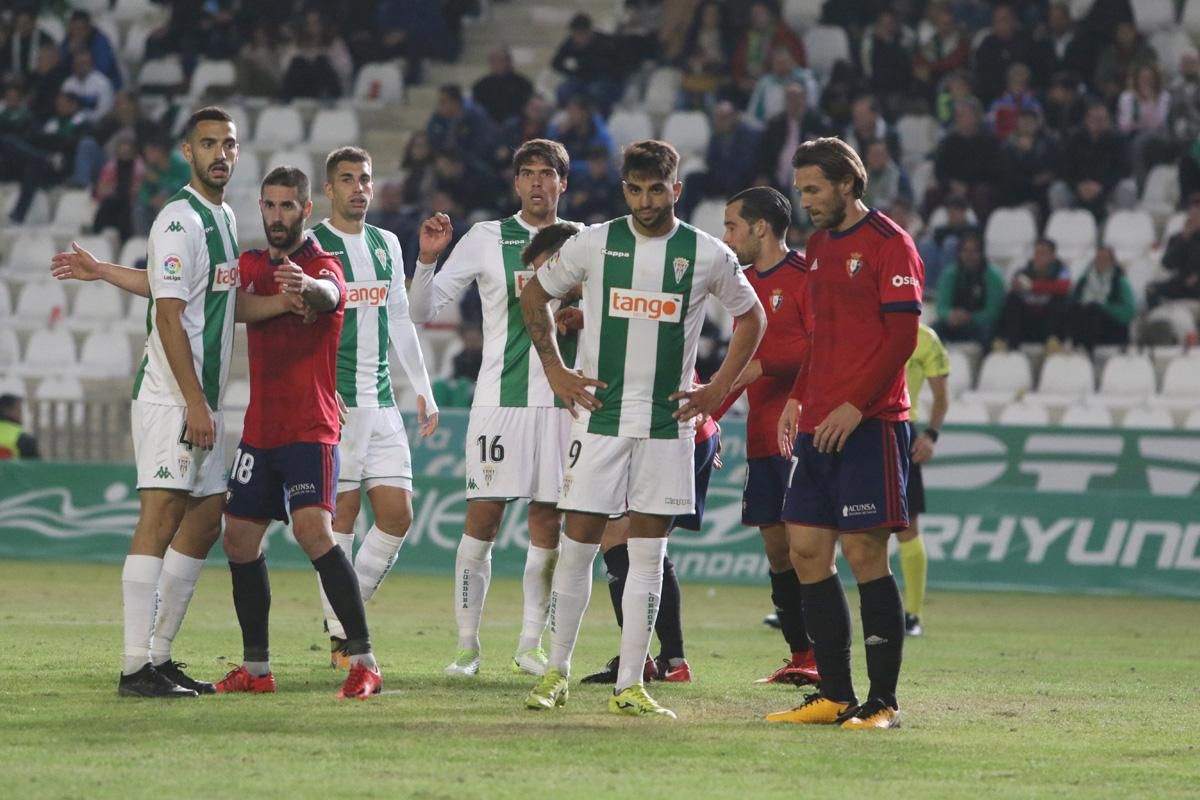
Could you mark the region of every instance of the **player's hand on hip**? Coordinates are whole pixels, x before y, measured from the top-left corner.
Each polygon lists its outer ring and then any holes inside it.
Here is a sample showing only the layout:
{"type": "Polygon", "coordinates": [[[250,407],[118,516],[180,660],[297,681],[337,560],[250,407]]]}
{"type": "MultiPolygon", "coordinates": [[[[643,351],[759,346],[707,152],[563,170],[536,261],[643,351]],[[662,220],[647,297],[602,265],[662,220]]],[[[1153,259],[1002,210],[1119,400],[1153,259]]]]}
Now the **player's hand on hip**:
{"type": "Polygon", "coordinates": [[[335,390],[335,399],[339,424],[339,426],[344,426],[348,418],[348,408],[341,394],[335,390]]]}
{"type": "Polygon", "coordinates": [[[439,413],[427,414],[428,403],[424,396],[417,395],[417,415],[419,428],[419,432],[422,438],[428,437],[437,429],[439,421],[439,413]]]}
{"type": "Polygon", "coordinates": [[[67,280],[72,279],[86,281],[94,281],[101,277],[99,263],[91,253],[73,240],[70,251],[55,254],[52,258],[51,265],[51,275],[58,280],[67,280]]]}
{"type": "Polygon", "coordinates": [[[581,330],[584,326],[584,316],[582,310],[576,307],[564,307],[557,310],[554,316],[554,320],[559,334],[563,335],[569,332],[581,330]]]}
{"type": "Polygon", "coordinates": [[[836,408],[819,424],[814,428],[814,447],[821,453],[841,452],[849,436],[855,430],[862,420],[862,412],[849,402],[844,402],[836,408]]]}
{"type": "Polygon", "coordinates": [[[547,379],[554,394],[561,400],[574,418],[578,418],[577,405],[592,413],[604,406],[589,388],[605,389],[608,385],[596,379],[583,376],[580,370],[569,370],[563,367],[547,371],[547,379]]]}
{"type": "Polygon", "coordinates": [[[792,458],[793,444],[797,435],[797,426],[799,414],[799,404],[797,400],[789,399],[785,405],[777,424],[777,438],[780,451],[784,458],[792,458]]]}
{"type": "Polygon", "coordinates": [[[750,384],[759,379],[763,375],[762,362],[758,359],[754,359],[750,361],[742,372],[734,382],[731,391],[736,391],[750,384]]]}
{"type": "Polygon", "coordinates": [[[703,415],[710,415],[718,409],[727,392],[724,388],[714,383],[703,385],[698,385],[687,391],[679,391],[668,396],[671,401],[685,400],[684,404],[672,414],[675,419],[686,422],[703,415]]]}
{"type": "Polygon", "coordinates": [[[420,227],[418,243],[419,249],[418,257],[421,263],[433,263],[450,243],[453,237],[453,229],[449,215],[439,212],[426,219],[420,227]]]}
{"type": "Polygon", "coordinates": [[[913,441],[911,449],[911,461],[915,464],[923,464],[929,462],[932,458],[934,451],[934,441],[923,433],[913,441]]]}
{"type": "Polygon", "coordinates": [[[306,275],[300,267],[285,256],[284,260],[276,267],[274,275],[275,281],[281,292],[295,294],[300,294],[304,291],[306,275]]]}
{"type": "Polygon", "coordinates": [[[198,404],[188,404],[186,412],[186,427],[184,441],[202,449],[209,450],[214,447],[216,425],[214,415],[205,402],[198,404]]]}

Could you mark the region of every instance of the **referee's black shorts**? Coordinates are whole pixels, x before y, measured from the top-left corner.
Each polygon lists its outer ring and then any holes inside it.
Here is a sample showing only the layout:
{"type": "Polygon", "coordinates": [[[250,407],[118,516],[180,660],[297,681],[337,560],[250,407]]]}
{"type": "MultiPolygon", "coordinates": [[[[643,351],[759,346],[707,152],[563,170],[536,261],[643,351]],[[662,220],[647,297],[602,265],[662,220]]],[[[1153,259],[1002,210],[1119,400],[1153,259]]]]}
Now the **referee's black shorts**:
{"type": "MultiPolygon", "coordinates": [[[[906,485],[906,494],[910,520],[916,515],[925,513],[926,509],[925,492],[920,464],[910,462],[909,473],[906,485]]],[[[918,434],[910,423],[911,440],[915,441],[918,434]]]]}

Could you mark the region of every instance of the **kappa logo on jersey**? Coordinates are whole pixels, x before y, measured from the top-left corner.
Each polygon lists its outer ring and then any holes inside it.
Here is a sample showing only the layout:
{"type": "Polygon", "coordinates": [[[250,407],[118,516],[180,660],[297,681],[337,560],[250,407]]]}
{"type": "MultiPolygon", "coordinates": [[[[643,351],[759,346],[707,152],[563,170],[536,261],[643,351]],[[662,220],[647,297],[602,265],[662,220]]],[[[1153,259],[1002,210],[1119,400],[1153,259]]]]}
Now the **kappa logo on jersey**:
{"type": "Polygon", "coordinates": [[[502,246],[525,246],[529,242],[526,240],[509,240],[502,239],[498,242],[502,246]]]}
{"type": "Polygon", "coordinates": [[[351,283],[347,287],[345,308],[373,307],[384,306],[387,302],[389,287],[388,283],[384,281],[366,281],[351,283]]]}
{"type": "Polygon", "coordinates": [[[535,272],[531,270],[521,270],[513,272],[513,281],[514,297],[519,298],[523,290],[531,278],[534,276],[535,272]]]}
{"type": "Polygon", "coordinates": [[[850,258],[847,260],[846,265],[847,272],[851,278],[856,276],[859,272],[864,264],[861,253],[851,253],[850,258]]]}
{"type": "Polygon", "coordinates": [[[185,232],[183,227],[181,223],[177,220],[173,220],[169,225],[166,230],[167,233],[181,233],[185,232]]]}
{"type": "Polygon", "coordinates": [[[692,263],[686,258],[680,257],[673,260],[673,267],[676,284],[683,278],[692,263]]]}
{"type": "Polygon", "coordinates": [[[606,256],[617,258],[630,258],[631,254],[628,252],[603,249],[602,254],[606,256]]]}
{"type": "Polygon", "coordinates": [[[608,316],[613,317],[675,323],[681,320],[683,295],[615,288],[610,289],[608,316]]]}
{"type": "Polygon", "coordinates": [[[777,312],[780,307],[781,307],[783,299],[783,290],[778,288],[773,290],[770,300],[770,305],[773,312],[777,312]]]}
{"type": "Polygon", "coordinates": [[[897,275],[892,277],[891,282],[894,287],[899,288],[907,285],[916,286],[918,285],[918,281],[913,276],[903,276],[897,275]]]}
{"type": "Polygon", "coordinates": [[[168,255],[164,260],[162,266],[162,275],[165,280],[180,281],[182,277],[183,264],[181,258],[176,255],[168,255]]]}
{"type": "Polygon", "coordinates": [[[238,287],[239,281],[239,269],[237,263],[224,263],[217,266],[213,280],[212,291],[217,292],[227,292],[238,287]]]}
{"type": "Polygon", "coordinates": [[[157,479],[173,479],[173,476],[169,469],[163,464],[153,476],[157,479]]]}

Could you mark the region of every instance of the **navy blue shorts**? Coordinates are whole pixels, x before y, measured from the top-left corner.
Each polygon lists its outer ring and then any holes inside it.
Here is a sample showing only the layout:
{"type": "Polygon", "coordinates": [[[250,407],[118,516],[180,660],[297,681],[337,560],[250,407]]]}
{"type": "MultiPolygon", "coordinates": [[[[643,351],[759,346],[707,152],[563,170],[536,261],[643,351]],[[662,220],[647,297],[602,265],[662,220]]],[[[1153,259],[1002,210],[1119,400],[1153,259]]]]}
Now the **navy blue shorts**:
{"type": "Polygon", "coordinates": [[[719,449],[720,434],[719,430],[704,442],[696,445],[694,455],[695,485],[695,513],[674,517],[671,528],[681,528],[693,531],[700,531],[702,523],[706,496],[715,458],[719,449]]]}
{"type": "Polygon", "coordinates": [[[813,433],[799,433],[794,445],[793,468],[783,509],[783,519],[790,523],[851,533],[880,529],[903,530],[908,527],[908,511],[906,489],[910,460],[910,430],[907,422],[892,422],[870,419],[862,422],[849,437],[841,453],[818,453],[813,444],[813,433]]]}
{"type": "Polygon", "coordinates": [[[274,519],[288,522],[289,510],[310,506],[319,506],[334,514],[339,461],[337,445],[309,443],[298,443],[276,448],[260,449],[242,443],[237,451],[230,473],[226,498],[226,513],[236,517],[255,520],[274,519]]]}
{"type": "Polygon", "coordinates": [[[742,524],[751,527],[768,527],[782,523],[782,512],[791,466],[790,460],[778,455],[747,460],[747,470],[742,502],[742,524]]]}

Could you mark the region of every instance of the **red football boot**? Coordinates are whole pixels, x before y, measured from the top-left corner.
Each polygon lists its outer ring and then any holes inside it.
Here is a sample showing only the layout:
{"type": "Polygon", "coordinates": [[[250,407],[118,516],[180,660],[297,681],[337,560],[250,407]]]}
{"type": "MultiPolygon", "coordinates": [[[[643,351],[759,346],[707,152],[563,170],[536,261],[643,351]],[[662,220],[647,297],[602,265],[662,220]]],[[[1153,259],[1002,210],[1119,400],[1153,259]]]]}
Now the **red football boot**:
{"type": "Polygon", "coordinates": [[[798,686],[811,685],[820,686],[820,678],[812,650],[810,650],[802,653],[793,653],[791,659],[770,675],[756,680],[755,683],[778,683],[798,686]]]}
{"type": "Polygon", "coordinates": [[[336,695],[337,699],[358,698],[364,700],[373,695],[381,692],[381,673],[376,670],[372,670],[362,663],[352,664],[347,678],[343,686],[336,695]]]}
{"type": "Polygon", "coordinates": [[[276,682],[272,673],[261,676],[252,675],[241,665],[232,670],[222,679],[215,684],[216,693],[274,693],[276,689],[276,682]]]}

